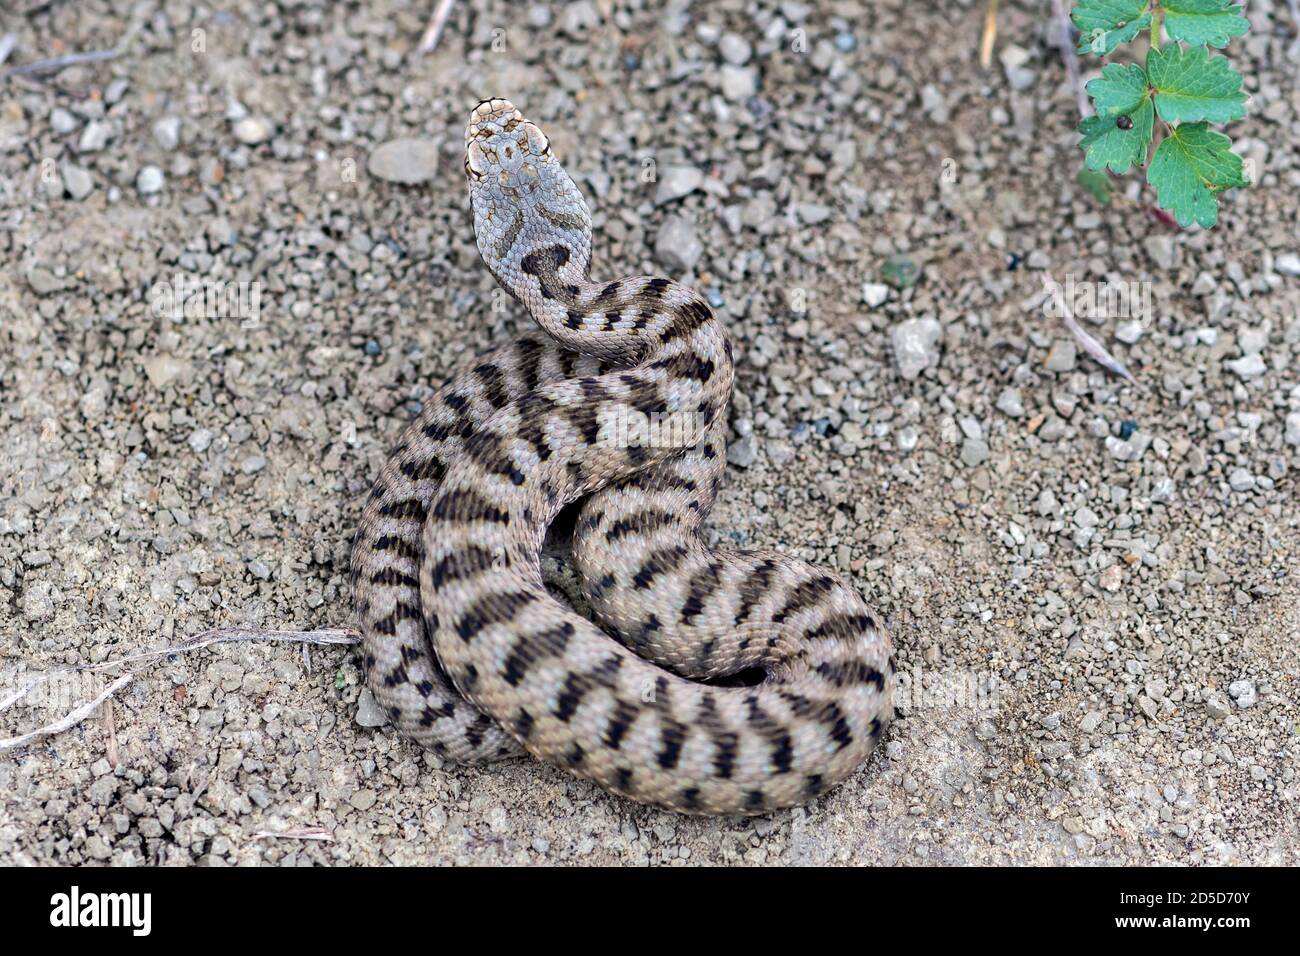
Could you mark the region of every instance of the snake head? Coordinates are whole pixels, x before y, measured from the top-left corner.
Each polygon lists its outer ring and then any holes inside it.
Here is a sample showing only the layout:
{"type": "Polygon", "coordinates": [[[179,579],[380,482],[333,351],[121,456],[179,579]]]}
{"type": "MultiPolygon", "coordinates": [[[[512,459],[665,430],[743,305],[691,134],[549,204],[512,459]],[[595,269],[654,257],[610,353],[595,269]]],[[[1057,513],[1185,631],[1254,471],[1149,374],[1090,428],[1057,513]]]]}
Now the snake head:
{"type": "MultiPolygon", "coordinates": [[[[473,110],[466,131],[465,167],[479,248],[488,266],[499,276],[507,275],[523,256],[541,246],[564,246],[575,268],[584,269],[590,257],[590,214],[577,188],[556,157],[544,132],[520,113],[507,99],[492,98],[481,101],[473,110]]],[[[508,280],[507,287],[518,293],[508,280]]]]}
{"type": "Polygon", "coordinates": [[[529,194],[541,187],[548,172],[562,171],[545,134],[534,124],[530,122],[506,99],[492,98],[479,103],[473,111],[466,133],[465,170],[473,191],[476,186],[497,187],[502,191],[529,194]]]}

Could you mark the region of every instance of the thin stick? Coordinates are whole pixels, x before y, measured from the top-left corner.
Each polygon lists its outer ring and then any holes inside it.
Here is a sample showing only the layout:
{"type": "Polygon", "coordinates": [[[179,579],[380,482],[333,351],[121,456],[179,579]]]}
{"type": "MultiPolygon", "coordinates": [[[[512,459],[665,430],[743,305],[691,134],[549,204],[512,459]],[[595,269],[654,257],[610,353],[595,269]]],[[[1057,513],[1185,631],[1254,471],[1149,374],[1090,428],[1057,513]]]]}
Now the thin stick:
{"type": "Polygon", "coordinates": [[[6,33],[3,37],[0,37],[0,65],[2,65],[8,58],[16,43],[16,38],[14,34],[10,33],[6,33]]]}
{"type": "Polygon", "coordinates": [[[85,63],[105,61],[114,59],[121,55],[120,49],[111,49],[69,54],[10,68],[3,76],[39,74],[57,72],[67,67],[85,63]]]}
{"type": "Polygon", "coordinates": [[[56,676],[85,672],[96,672],[138,662],[143,665],[120,676],[106,691],[87,704],[77,708],[56,722],[25,735],[0,740],[0,752],[24,745],[43,736],[62,732],[77,724],[93,712],[95,708],[146,668],[171,655],[200,649],[220,643],[247,641],[281,641],[323,645],[352,645],[360,642],[360,633],[352,629],[323,629],[308,631],[260,630],[228,627],[204,631],[177,645],[96,663],[50,670],[38,675],[16,690],[0,698],[0,713],[12,706],[37,687],[56,676]]]}
{"type": "Polygon", "coordinates": [[[290,839],[329,842],[335,842],[334,834],[320,827],[308,827],[277,832],[269,831],[260,831],[252,836],[252,840],[271,839],[290,839]]]}
{"type": "Polygon", "coordinates": [[[1091,107],[1085,91],[1080,81],[1080,71],[1076,49],[1073,40],[1071,23],[1062,0],[1053,0],[1053,17],[1057,35],[1057,41],[1066,69],[1068,80],[1079,107],[1081,116],[1086,117],[1091,114],[1091,107]]]}
{"type": "Polygon", "coordinates": [[[119,677],[105,690],[95,698],[72,711],[59,720],[29,733],[10,738],[0,739],[0,753],[26,745],[48,735],[58,734],[75,726],[95,711],[97,707],[134,679],[134,674],[128,673],[119,677]]]}
{"type": "Polygon", "coordinates": [[[113,700],[109,698],[104,701],[103,708],[103,723],[106,736],[106,757],[111,767],[115,769],[120,762],[116,735],[113,700]]]}
{"type": "Polygon", "coordinates": [[[435,10],[425,31],[417,47],[417,53],[421,55],[427,55],[435,50],[439,42],[446,23],[454,6],[455,0],[439,0],[439,4],[435,10]]]}
{"type": "Polygon", "coordinates": [[[1073,314],[1071,304],[1067,301],[1062,289],[1055,281],[1050,272],[1046,272],[1043,277],[1048,296],[1056,296],[1060,304],[1064,324],[1088,354],[1109,371],[1125,379],[1137,387],[1141,386],[1122,362],[1118,360],[1099,342],[1080,326],[1073,314]]]}
{"type": "Polygon", "coordinates": [[[998,0],[988,0],[981,45],[980,60],[981,67],[985,69],[989,68],[997,33],[997,22],[998,0]]]}

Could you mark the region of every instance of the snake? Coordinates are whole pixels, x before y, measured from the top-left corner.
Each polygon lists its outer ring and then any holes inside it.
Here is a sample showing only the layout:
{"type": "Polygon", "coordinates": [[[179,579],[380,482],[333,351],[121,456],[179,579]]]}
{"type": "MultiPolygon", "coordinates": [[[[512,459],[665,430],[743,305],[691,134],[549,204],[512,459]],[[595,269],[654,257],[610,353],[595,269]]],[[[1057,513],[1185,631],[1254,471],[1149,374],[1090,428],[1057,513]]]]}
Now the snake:
{"type": "Polygon", "coordinates": [[[601,282],[590,279],[593,223],[587,204],[542,131],[505,99],[491,97],[474,107],[465,134],[464,164],[479,256],[500,285],[523,305],[537,326],[487,352],[453,375],[402,432],[363,506],[352,550],[353,592],[367,686],[400,735],[452,762],[478,764],[529,754],[622,797],[685,814],[754,815],[808,803],[848,778],[869,757],[890,719],[896,668],[888,630],[850,582],[782,552],[710,547],[702,529],[723,479],[735,359],[725,328],[705,296],[667,277],[642,275],[601,282]],[[551,524],[570,505],[576,511],[569,554],[589,615],[547,589],[542,573],[543,547],[551,524]]]}

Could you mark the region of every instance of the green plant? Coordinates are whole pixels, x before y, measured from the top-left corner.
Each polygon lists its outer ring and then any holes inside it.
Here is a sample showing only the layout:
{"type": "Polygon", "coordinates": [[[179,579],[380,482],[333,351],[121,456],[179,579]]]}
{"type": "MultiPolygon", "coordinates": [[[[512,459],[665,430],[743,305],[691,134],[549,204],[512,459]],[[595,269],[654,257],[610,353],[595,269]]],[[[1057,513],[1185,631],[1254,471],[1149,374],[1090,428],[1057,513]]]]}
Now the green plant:
{"type": "Polygon", "coordinates": [[[1218,194],[1229,188],[1248,186],[1241,158],[1230,150],[1230,138],[1210,128],[1246,116],[1242,77],[1229,66],[1226,56],[1210,54],[1209,47],[1220,48],[1249,29],[1240,7],[1229,0],[1079,0],[1070,16],[1081,32],[1079,51],[1104,56],[1149,30],[1150,46],[1144,64],[1107,63],[1100,76],[1085,85],[1097,115],[1084,118],[1079,127],[1088,170],[1124,173],[1134,166],[1147,165],[1147,181],[1156,191],[1158,205],[1172,214],[1181,226],[1213,227],[1218,217],[1218,194]],[[1162,30],[1172,43],[1161,47],[1162,30]],[[1148,166],[1151,143],[1157,143],[1148,166]]]}

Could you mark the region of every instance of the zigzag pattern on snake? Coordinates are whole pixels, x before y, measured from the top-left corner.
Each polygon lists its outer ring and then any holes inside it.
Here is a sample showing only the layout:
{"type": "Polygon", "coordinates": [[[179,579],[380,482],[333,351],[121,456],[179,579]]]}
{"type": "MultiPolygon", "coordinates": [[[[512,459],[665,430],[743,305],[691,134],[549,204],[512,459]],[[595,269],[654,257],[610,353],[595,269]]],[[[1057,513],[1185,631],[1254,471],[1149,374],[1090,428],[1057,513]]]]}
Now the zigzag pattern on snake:
{"type": "Polygon", "coordinates": [[[491,99],[476,106],[467,129],[465,162],[479,253],[500,284],[522,302],[542,330],[502,345],[456,375],[405,430],[366,502],[353,550],[353,577],[368,685],[403,736],[452,760],[477,763],[526,752],[631,799],[686,813],[759,813],[809,801],[844,779],[867,758],[891,715],[892,661],[889,637],[850,583],[781,553],[708,548],[699,535],[725,467],[726,412],[733,380],[732,350],[720,322],[701,295],[664,277],[640,276],[602,283],[590,281],[591,217],[583,198],[554,156],[546,136],[505,100],[491,99]],[[599,626],[547,593],[539,570],[543,538],[557,513],[580,499],[571,557],[599,626]],[[757,669],[763,678],[752,686],[727,686],[727,678],[757,669]]]}

